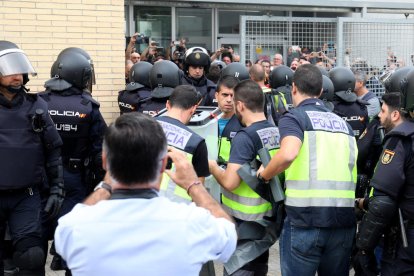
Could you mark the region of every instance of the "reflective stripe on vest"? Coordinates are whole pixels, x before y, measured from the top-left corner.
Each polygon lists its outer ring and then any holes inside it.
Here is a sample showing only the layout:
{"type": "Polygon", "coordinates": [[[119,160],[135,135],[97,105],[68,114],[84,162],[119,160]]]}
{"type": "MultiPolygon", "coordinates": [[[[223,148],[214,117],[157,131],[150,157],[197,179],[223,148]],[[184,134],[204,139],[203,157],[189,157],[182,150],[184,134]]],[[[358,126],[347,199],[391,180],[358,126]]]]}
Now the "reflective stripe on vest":
{"type": "Polygon", "coordinates": [[[231,142],[227,137],[220,137],[219,144],[219,151],[218,156],[222,158],[225,162],[228,162],[230,154],[231,142]]]}
{"type": "Polygon", "coordinates": [[[354,207],[356,175],[356,155],[357,153],[356,142],[354,138],[344,133],[337,133],[322,131],[304,131],[304,140],[298,156],[285,173],[286,177],[286,199],[285,203],[287,206],[300,207],[354,207]],[[349,146],[340,149],[337,145],[345,144],[349,146]],[[329,169],[325,170],[324,168],[333,168],[332,164],[335,164],[334,169],[329,169]],[[347,158],[346,163],[344,158],[347,158]]]}
{"type": "MultiPolygon", "coordinates": [[[[159,192],[160,196],[163,196],[168,198],[172,201],[177,202],[187,203],[188,204],[192,202],[192,201],[191,197],[187,194],[187,191],[174,183],[168,175],[164,172],[163,174],[159,192]]],[[[192,155],[187,153],[186,155],[188,160],[191,162],[192,158],[192,155]]],[[[174,163],[173,162],[171,170],[175,170],[174,163]]]]}
{"type": "MultiPolygon", "coordinates": [[[[251,189],[249,185],[243,181],[241,181],[240,186],[233,190],[234,191],[229,191],[223,188],[222,189],[222,206],[225,211],[229,214],[239,219],[246,221],[254,221],[262,219],[265,216],[271,216],[272,212],[272,207],[270,203],[264,199],[259,196],[255,191],[251,189]]],[[[276,150],[272,150],[269,155],[273,156],[275,154],[276,150]]]]}
{"type": "MultiPolygon", "coordinates": [[[[239,219],[246,221],[254,221],[262,219],[265,216],[271,216],[272,211],[272,207],[270,203],[262,198],[243,181],[241,181],[240,185],[232,191],[228,191],[222,188],[222,198],[223,208],[231,215],[239,219]]],[[[256,151],[262,148],[267,148],[272,157],[280,146],[279,142],[280,136],[278,128],[273,126],[268,121],[262,121],[254,124],[245,129],[241,130],[247,134],[253,142],[256,151]]]]}

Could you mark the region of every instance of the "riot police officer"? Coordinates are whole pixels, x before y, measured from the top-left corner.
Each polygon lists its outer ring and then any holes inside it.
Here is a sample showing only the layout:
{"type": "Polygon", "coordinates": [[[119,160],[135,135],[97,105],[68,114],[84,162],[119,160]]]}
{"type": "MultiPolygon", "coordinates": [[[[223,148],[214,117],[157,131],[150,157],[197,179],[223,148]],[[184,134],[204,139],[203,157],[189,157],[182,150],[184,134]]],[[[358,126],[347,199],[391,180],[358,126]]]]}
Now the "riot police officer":
{"type": "Polygon", "coordinates": [[[185,52],[184,61],[184,74],[181,80],[181,84],[186,84],[194,86],[198,92],[202,95],[202,102],[199,104],[202,106],[210,106],[214,98],[214,93],[216,89],[216,85],[205,76],[209,69],[211,61],[207,51],[201,47],[192,47],[185,52]]]}
{"type": "Polygon", "coordinates": [[[140,104],[150,97],[151,93],[149,78],[150,72],[153,66],[150,62],[141,61],[133,65],[129,73],[129,82],[126,86],[125,90],[119,91],[118,96],[118,103],[120,110],[120,114],[139,110],[140,104]]]}
{"type": "Polygon", "coordinates": [[[337,67],[329,71],[329,76],[334,86],[335,93],[333,100],[334,108],[333,112],[341,117],[350,124],[354,132],[356,139],[358,139],[365,129],[369,121],[368,113],[366,105],[369,103],[357,98],[356,94],[352,92],[354,90],[356,81],[354,75],[350,69],[343,67],[337,67]]]}
{"type": "Polygon", "coordinates": [[[277,95],[277,94],[281,93],[283,96],[285,100],[288,107],[288,108],[292,108],[293,107],[292,96],[291,96],[293,72],[290,68],[284,65],[277,66],[279,67],[274,68],[270,74],[270,87],[274,89],[273,94],[277,95]]]}
{"type": "MultiPolygon", "coordinates": [[[[82,202],[98,181],[102,179],[104,173],[102,169],[101,156],[103,135],[106,128],[106,124],[99,110],[99,103],[93,99],[87,88],[92,81],[93,70],[90,63],[86,57],[74,51],[65,51],[64,49],[52,66],[52,79],[45,83],[46,91],[39,94],[48,103],[49,113],[63,141],[62,155],[66,196],[59,217],[65,215],[78,203],[82,202]]],[[[57,220],[48,220],[44,224],[45,239],[52,239],[57,220]]],[[[51,269],[60,269],[59,259],[55,258],[51,269]]]]}
{"type": "Polygon", "coordinates": [[[160,61],[156,62],[150,71],[150,84],[153,89],[151,93],[151,97],[146,99],[142,101],[138,110],[138,111],[149,115],[153,117],[157,115],[160,111],[166,108],[166,103],[168,99],[175,87],[179,85],[182,77],[182,72],[173,62],[169,61],[160,61]]]}
{"type": "Polygon", "coordinates": [[[382,235],[385,234],[381,265],[381,275],[412,275],[414,271],[413,259],[414,251],[414,161],[414,123],[412,119],[414,104],[414,70],[407,75],[403,93],[397,92],[388,92],[382,96],[383,103],[379,116],[386,133],[383,143],[384,147],[376,167],[371,183],[373,189],[372,196],[368,199],[356,201],[357,207],[368,209],[359,227],[360,231],[356,244],[359,250],[356,258],[356,266],[361,268],[367,276],[377,274],[372,256],[372,252],[382,235]]]}
{"type": "MultiPolygon", "coordinates": [[[[24,85],[29,81],[28,74],[37,75],[23,51],[19,49],[17,45],[8,41],[0,41],[0,161],[0,174],[2,178],[0,185],[0,235],[4,234],[5,223],[8,222],[10,234],[13,245],[13,259],[15,264],[19,269],[19,275],[31,275],[35,276],[44,275],[44,267],[46,255],[42,247],[41,217],[41,201],[40,194],[42,189],[49,189],[47,201],[44,210],[50,218],[56,217],[63,202],[64,194],[62,163],[60,152],[62,142],[47,111],[47,104],[36,94],[28,94],[24,85]],[[46,174],[48,183],[43,180],[46,174]]],[[[3,274],[2,262],[0,262],[0,270],[3,274]]],[[[0,257],[2,254],[2,248],[0,244],[0,257]]]]}

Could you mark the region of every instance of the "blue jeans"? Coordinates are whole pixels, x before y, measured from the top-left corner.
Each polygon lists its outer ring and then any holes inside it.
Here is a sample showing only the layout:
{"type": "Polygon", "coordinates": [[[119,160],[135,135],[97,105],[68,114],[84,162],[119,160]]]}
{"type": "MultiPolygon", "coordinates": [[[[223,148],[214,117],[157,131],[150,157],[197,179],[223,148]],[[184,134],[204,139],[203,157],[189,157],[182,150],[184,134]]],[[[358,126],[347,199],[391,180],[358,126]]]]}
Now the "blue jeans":
{"type": "Polygon", "coordinates": [[[299,275],[304,276],[314,276],[317,271],[319,276],[334,275],[336,276],[349,275],[350,261],[353,241],[355,233],[355,227],[343,228],[310,228],[298,227],[291,225],[290,221],[286,217],[280,239],[280,257],[282,276],[295,276],[299,275]]]}

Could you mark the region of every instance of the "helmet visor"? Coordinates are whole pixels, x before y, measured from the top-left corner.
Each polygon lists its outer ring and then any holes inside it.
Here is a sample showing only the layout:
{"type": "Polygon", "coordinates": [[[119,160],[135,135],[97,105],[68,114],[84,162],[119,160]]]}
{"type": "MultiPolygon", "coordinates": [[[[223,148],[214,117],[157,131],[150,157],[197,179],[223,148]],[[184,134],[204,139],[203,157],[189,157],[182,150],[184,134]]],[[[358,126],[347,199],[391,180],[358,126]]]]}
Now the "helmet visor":
{"type": "Polygon", "coordinates": [[[7,49],[0,52],[0,76],[6,76],[18,74],[30,74],[35,77],[37,74],[31,64],[27,57],[23,51],[19,49],[7,49]]]}
{"type": "Polygon", "coordinates": [[[91,68],[92,73],[91,75],[91,79],[92,85],[95,85],[96,83],[95,71],[93,61],[91,58],[89,61],[91,68]]]}

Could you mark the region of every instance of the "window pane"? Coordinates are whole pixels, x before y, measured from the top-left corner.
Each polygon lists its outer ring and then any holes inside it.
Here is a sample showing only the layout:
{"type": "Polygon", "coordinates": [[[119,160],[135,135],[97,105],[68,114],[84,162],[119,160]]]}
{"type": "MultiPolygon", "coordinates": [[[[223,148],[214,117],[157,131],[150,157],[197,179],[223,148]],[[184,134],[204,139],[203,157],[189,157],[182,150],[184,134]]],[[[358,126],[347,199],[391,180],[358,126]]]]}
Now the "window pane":
{"type": "MultiPolygon", "coordinates": [[[[134,6],[134,12],[136,24],[136,31],[149,37],[153,40],[160,43],[160,46],[165,47],[163,48],[169,47],[171,39],[171,7],[162,7],[134,6]]],[[[141,53],[148,45],[146,44],[141,44],[137,50],[141,53]]]]}
{"type": "MultiPolygon", "coordinates": [[[[240,30],[239,28],[240,18],[241,15],[258,16],[266,15],[269,11],[250,11],[230,10],[219,10],[219,33],[222,34],[239,34],[240,30]]],[[[285,16],[285,12],[279,12],[273,11],[270,13],[274,16],[285,16]]]]}
{"type": "Polygon", "coordinates": [[[212,15],[212,9],[177,8],[176,13],[177,39],[186,38],[187,42],[186,44],[187,48],[195,46],[200,46],[211,50],[212,40],[212,21],[211,23],[212,15]]]}

